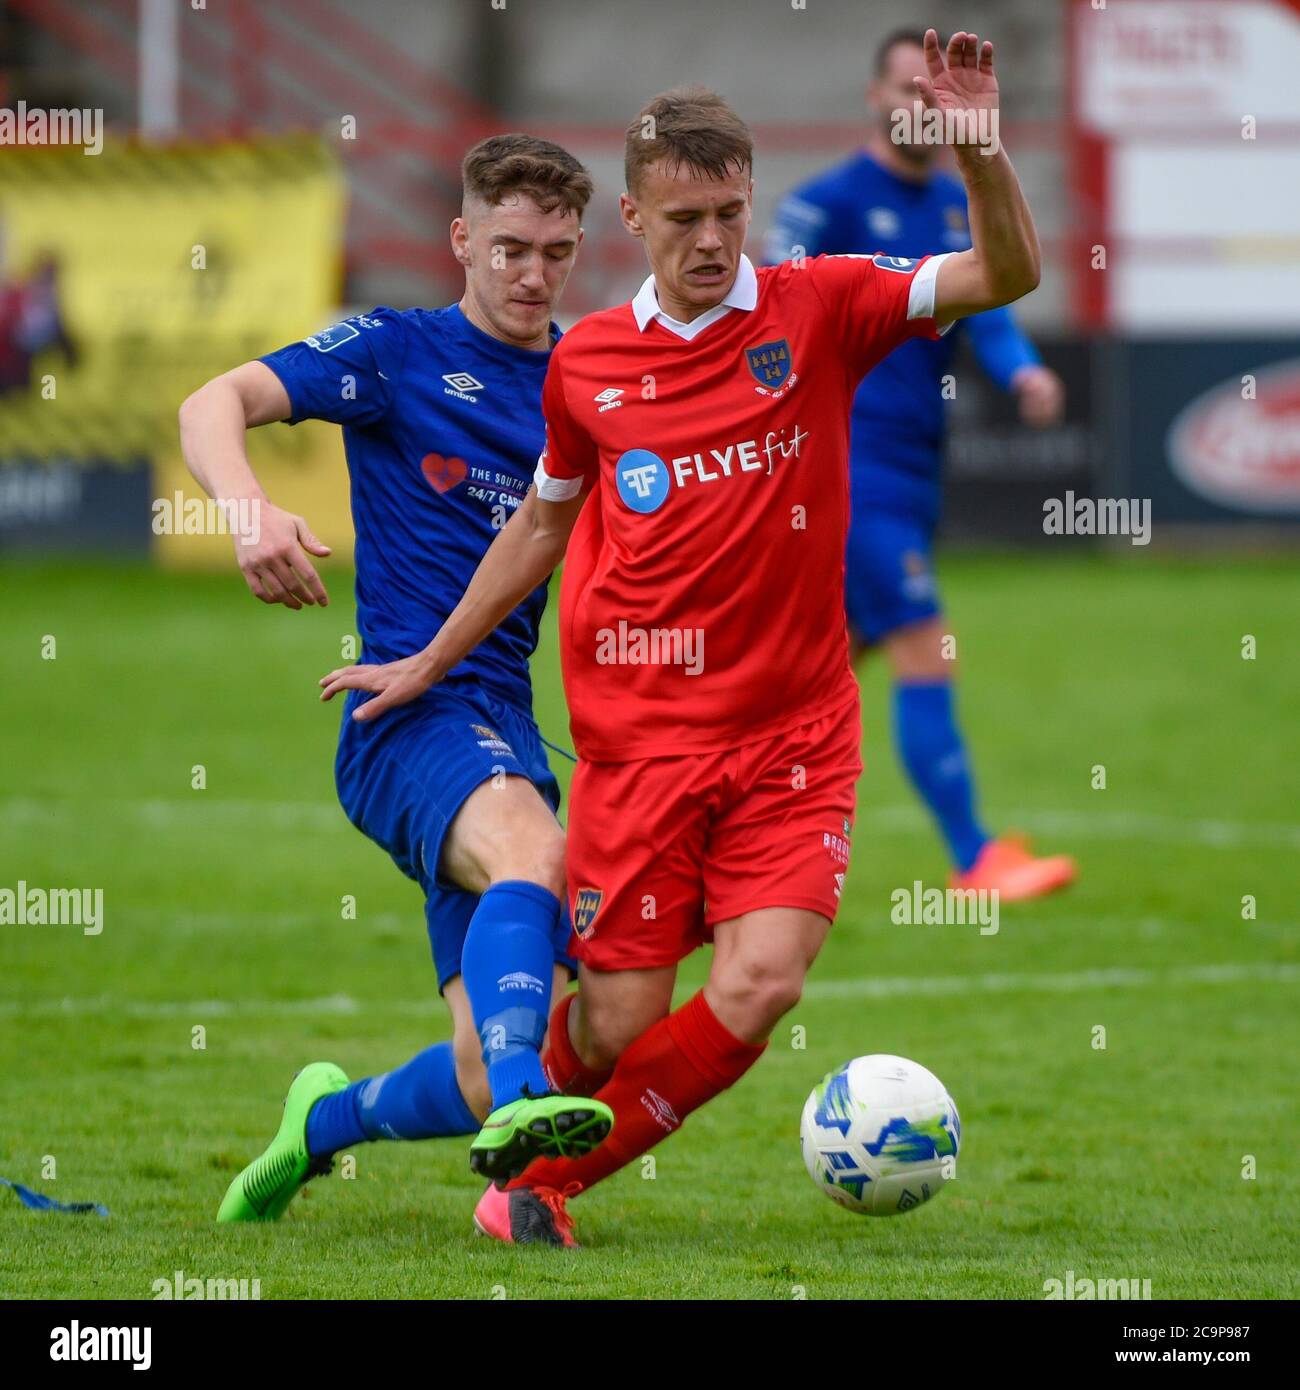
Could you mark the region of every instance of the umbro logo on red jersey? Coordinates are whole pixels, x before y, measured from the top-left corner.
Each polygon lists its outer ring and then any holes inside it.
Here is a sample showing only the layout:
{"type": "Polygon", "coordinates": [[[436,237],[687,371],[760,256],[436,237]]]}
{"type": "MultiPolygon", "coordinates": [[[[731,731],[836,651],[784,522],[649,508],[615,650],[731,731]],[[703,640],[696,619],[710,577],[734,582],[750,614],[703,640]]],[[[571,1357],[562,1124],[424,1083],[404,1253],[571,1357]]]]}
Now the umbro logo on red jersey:
{"type": "Polygon", "coordinates": [[[621,407],[623,403],[619,398],[624,394],[624,389],[608,387],[601,391],[593,398],[598,404],[598,413],[603,413],[611,409],[621,407]]]}

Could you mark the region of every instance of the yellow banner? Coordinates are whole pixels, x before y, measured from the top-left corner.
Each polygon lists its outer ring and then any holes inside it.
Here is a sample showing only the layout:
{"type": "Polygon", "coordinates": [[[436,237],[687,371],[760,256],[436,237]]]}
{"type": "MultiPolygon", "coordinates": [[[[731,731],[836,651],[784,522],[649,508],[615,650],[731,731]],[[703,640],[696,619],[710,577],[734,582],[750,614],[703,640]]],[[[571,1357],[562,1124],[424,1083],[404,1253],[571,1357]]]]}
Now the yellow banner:
{"type": "MultiPolygon", "coordinates": [[[[178,460],[176,410],[187,394],[215,374],[318,329],[338,316],[347,186],[337,159],[325,142],[311,135],[243,142],[157,147],[106,143],[102,154],[88,159],[78,147],[5,149],[0,155],[0,459],[155,460],[155,495],[200,494],[178,460]]],[[[346,489],[337,430],[311,424],[295,430],[273,426],[250,434],[250,457],[274,499],[280,481],[286,506],[316,498],[312,524],[346,542],[346,489]]],[[[227,556],[228,538],[160,537],[165,559],[198,559],[206,552],[227,556]]]]}

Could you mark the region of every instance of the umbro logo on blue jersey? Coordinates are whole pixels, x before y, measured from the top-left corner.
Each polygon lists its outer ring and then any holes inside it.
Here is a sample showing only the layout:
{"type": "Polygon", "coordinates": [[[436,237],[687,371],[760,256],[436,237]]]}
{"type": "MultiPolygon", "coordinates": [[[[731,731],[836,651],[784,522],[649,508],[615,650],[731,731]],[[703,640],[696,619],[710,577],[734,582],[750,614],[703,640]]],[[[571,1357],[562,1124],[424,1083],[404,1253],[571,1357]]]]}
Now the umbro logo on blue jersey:
{"type": "Polygon", "coordinates": [[[477,403],[477,397],[471,393],[485,390],[484,384],[467,372],[455,372],[448,374],[444,374],[442,378],[447,385],[444,389],[445,393],[455,397],[477,403]]]}
{"type": "Polygon", "coordinates": [[[889,240],[902,236],[902,225],[900,216],[894,209],[886,206],[875,206],[865,212],[865,218],[869,231],[873,236],[889,240]]]}

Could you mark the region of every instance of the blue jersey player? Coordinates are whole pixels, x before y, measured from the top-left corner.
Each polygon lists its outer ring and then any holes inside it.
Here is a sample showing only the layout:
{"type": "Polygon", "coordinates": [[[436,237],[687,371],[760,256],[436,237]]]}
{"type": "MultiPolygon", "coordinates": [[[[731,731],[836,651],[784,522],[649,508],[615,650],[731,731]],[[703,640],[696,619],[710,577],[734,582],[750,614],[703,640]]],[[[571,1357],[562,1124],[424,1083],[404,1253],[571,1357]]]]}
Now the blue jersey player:
{"type": "MultiPolygon", "coordinates": [[[[254,596],[296,609],[329,601],[311,558],[329,555],[303,519],[276,507],[263,493],[246,460],[244,430],[273,421],[329,420],[343,426],[355,533],[357,619],[367,661],[387,662],[426,645],[454,608],[487,548],[527,492],[544,439],[540,392],[557,333],[551,315],[573,265],[592,180],[560,146],[514,134],[480,142],[465,157],[463,206],[451,229],[452,250],[466,273],[462,300],[437,310],[377,308],[229,372],[202,387],[181,408],[185,460],[200,483],[219,501],[253,503],[238,514],[255,522],[235,537],[239,565],[254,596]]],[[[377,723],[356,716],[365,698],[355,693],[345,707],[336,762],[337,793],[348,817],[422,887],[438,982],[453,1016],[453,1036],[384,1075],[351,1083],[336,1065],[312,1062],[295,1077],[275,1141],[232,1182],[218,1215],[224,1221],[276,1219],[308,1178],[329,1169],[332,1154],[366,1140],[475,1134],[470,1157],[474,1171],[504,1181],[539,1154],[581,1154],[602,1140],[612,1121],[607,1106],[551,1093],[539,1061],[552,992],[568,983],[563,837],[556,813],[560,796],[532,716],[528,665],[546,598],[544,585],[529,595],[447,681],[395,717],[377,723]]]]}
{"type": "MultiPolygon", "coordinates": [[[[1065,856],[1035,857],[1017,836],[990,837],[977,815],[973,783],[955,710],[945,622],[932,570],[931,545],[940,514],[944,421],[943,378],[949,373],[958,333],[967,333],[981,366],[997,384],[1016,395],[1024,422],[1044,426],[1060,419],[1064,394],[1060,379],[1046,367],[1006,307],[971,316],[937,341],[916,338],[896,349],[866,376],[854,399],[851,430],[851,517],[846,560],[847,615],[855,654],[882,645],[892,670],[894,731],[901,761],[939,826],[953,862],[953,886],[997,889],[1004,900],[1033,897],[1063,886],[1074,878],[1074,862],[1065,856]]],[[[765,251],[769,263],[822,254],[891,254],[905,258],[962,251],[971,246],[963,184],[932,167],[939,147],[908,136],[924,134],[895,117],[920,109],[912,79],[926,74],[922,32],[898,31],[881,43],[867,96],[874,117],[865,149],[793,190],[779,205],[765,251]]]]}

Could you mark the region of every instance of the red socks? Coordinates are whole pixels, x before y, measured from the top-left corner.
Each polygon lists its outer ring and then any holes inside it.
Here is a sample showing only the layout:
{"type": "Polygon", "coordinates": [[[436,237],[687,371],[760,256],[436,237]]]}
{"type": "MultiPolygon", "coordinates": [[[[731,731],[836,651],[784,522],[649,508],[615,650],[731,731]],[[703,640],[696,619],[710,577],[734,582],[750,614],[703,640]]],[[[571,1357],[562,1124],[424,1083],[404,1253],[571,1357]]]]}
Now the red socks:
{"type": "Polygon", "coordinates": [[[568,1029],[569,1012],[578,995],[572,990],[562,996],[550,1015],[546,1047],[542,1056],[542,1067],[549,1084],[564,1095],[592,1096],[610,1079],[611,1071],[593,1071],[583,1060],[574,1048],[568,1029]]]}
{"type": "MultiPolygon", "coordinates": [[[[628,1164],[679,1127],[685,1116],[738,1081],[762,1053],[766,1045],[740,1042],[719,1022],[700,991],[675,1012],[653,1025],[622,1054],[609,1080],[594,1094],[613,1109],[616,1121],[611,1135],[594,1152],[577,1159],[537,1159],[509,1186],[552,1187],[562,1190],[575,1181],[584,1189],[628,1164]]],[[[556,1009],[565,1008],[562,1033],[552,1015],[551,1048],[559,1035],[572,1054],[567,1034],[567,1006],[570,995],[556,1009]]],[[[554,1077],[548,1048],[547,1072],[554,1077]]]]}

